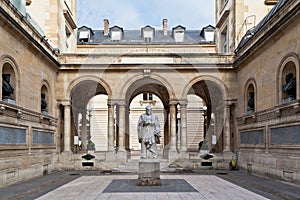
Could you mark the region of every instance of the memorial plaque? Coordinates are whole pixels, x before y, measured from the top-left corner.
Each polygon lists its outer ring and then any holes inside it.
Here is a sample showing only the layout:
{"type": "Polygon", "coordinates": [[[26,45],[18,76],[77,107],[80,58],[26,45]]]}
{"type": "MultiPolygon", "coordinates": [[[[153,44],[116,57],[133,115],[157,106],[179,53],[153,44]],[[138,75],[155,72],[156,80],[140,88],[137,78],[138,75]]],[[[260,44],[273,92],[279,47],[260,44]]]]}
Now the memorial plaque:
{"type": "Polygon", "coordinates": [[[274,145],[289,144],[293,144],[295,145],[300,144],[300,126],[298,125],[299,126],[294,126],[275,128],[271,128],[270,133],[270,143],[274,145]]]}
{"type": "Polygon", "coordinates": [[[262,145],[265,143],[264,136],[264,131],[262,130],[256,130],[252,131],[248,131],[240,132],[240,144],[251,145],[263,144],[262,145]]]}
{"type": "Polygon", "coordinates": [[[26,129],[21,129],[9,127],[0,127],[0,144],[26,144],[26,129]]]}
{"type": "Polygon", "coordinates": [[[37,145],[41,144],[39,145],[52,145],[56,144],[54,142],[54,134],[55,136],[54,132],[47,132],[34,130],[33,133],[33,144],[37,145]]]}

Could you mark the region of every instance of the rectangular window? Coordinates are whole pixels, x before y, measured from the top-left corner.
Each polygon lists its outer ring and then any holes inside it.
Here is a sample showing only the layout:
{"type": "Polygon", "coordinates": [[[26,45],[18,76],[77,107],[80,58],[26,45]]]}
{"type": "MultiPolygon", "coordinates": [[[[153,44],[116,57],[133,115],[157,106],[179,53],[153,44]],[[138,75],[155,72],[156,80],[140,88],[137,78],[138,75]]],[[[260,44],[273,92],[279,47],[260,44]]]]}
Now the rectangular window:
{"type": "Polygon", "coordinates": [[[228,52],[228,35],[227,26],[221,33],[221,38],[223,51],[224,53],[228,52]]]}
{"type": "Polygon", "coordinates": [[[145,101],[149,101],[153,100],[153,94],[149,93],[143,93],[143,100],[145,101]]]}

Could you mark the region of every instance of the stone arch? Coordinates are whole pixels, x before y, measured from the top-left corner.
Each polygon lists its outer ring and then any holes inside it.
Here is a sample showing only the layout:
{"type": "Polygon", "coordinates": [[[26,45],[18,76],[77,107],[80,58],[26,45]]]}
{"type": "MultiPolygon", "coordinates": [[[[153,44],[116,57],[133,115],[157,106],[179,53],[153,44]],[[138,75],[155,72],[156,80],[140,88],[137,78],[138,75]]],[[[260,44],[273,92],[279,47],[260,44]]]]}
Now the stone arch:
{"type": "MultiPolygon", "coordinates": [[[[44,93],[45,93],[46,97],[47,107],[47,112],[50,114],[52,114],[52,109],[53,111],[52,104],[53,106],[52,95],[53,95],[51,91],[49,82],[45,79],[42,79],[41,81],[40,92],[41,94],[44,93]]],[[[38,97],[38,102],[41,102],[41,95],[40,95],[38,97]]],[[[41,106],[39,106],[38,110],[42,111],[41,108],[41,106]]]]}
{"type": "Polygon", "coordinates": [[[257,84],[255,78],[249,78],[246,83],[244,87],[243,93],[244,101],[244,106],[245,104],[244,108],[245,114],[248,110],[248,106],[249,92],[252,92],[248,89],[252,86],[253,86],[254,98],[254,111],[258,110],[256,109],[256,105],[257,93],[258,93],[257,88],[257,84]]]}
{"type": "Polygon", "coordinates": [[[191,87],[196,83],[202,81],[210,81],[214,83],[219,89],[223,97],[223,99],[226,99],[226,95],[228,92],[228,91],[226,87],[221,80],[213,76],[207,75],[203,75],[205,76],[200,76],[193,79],[186,85],[182,93],[182,97],[186,99],[187,96],[191,87]]]}
{"type": "MultiPolygon", "coordinates": [[[[17,102],[18,104],[19,94],[20,78],[19,80],[20,75],[19,68],[17,63],[13,57],[9,55],[5,54],[0,57],[0,67],[1,79],[2,81],[3,67],[4,69],[5,64],[8,64],[11,68],[14,74],[13,73],[14,89],[15,90],[14,92],[16,104],[17,102]]],[[[2,99],[2,89],[1,90],[0,89],[1,94],[0,95],[2,99]]],[[[2,82],[0,80],[1,89],[2,87],[2,82]]]]}
{"type": "Polygon", "coordinates": [[[66,97],[69,98],[71,97],[72,91],[76,85],[77,85],[85,81],[92,81],[96,82],[102,86],[105,90],[108,96],[108,98],[111,98],[112,94],[111,88],[110,88],[109,84],[106,83],[103,79],[96,76],[90,75],[84,75],[79,77],[78,77],[71,81],[67,89],[66,93],[66,97]]]}
{"type": "MultiPolygon", "coordinates": [[[[211,118],[211,114],[214,113],[215,117],[216,126],[214,128],[217,140],[217,144],[215,144],[214,149],[215,152],[219,152],[223,151],[225,147],[224,138],[226,137],[224,133],[228,131],[226,127],[226,121],[229,122],[229,116],[227,117],[226,109],[227,111],[229,106],[226,101],[227,95],[227,89],[221,80],[213,76],[208,75],[205,75],[194,78],[185,87],[182,94],[182,97],[185,98],[190,94],[194,94],[202,98],[207,108],[206,113],[207,119],[205,122],[206,126],[206,130],[211,130],[210,124],[211,118]]],[[[187,134],[188,135],[191,133],[187,132],[187,134]]],[[[211,135],[208,137],[212,137],[211,135]]],[[[212,144],[208,144],[209,146],[212,144]]],[[[210,142],[211,143],[212,139],[210,142]]]]}
{"type": "Polygon", "coordinates": [[[128,93],[128,91],[133,84],[138,81],[148,80],[150,79],[164,86],[166,89],[168,93],[169,98],[171,99],[175,98],[175,94],[173,88],[172,88],[170,83],[167,80],[160,76],[152,73],[150,77],[146,77],[143,75],[138,75],[134,77],[127,81],[127,83],[122,87],[120,95],[126,99],[126,97],[128,93]]]}
{"type": "Polygon", "coordinates": [[[299,99],[300,97],[300,83],[299,79],[300,75],[300,62],[298,54],[291,52],[292,53],[288,53],[285,57],[283,57],[278,67],[277,68],[276,80],[277,80],[276,94],[277,98],[277,104],[279,104],[282,102],[283,98],[283,92],[282,88],[284,81],[284,70],[288,67],[294,68],[295,72],[294,76],[296,77],[296,99],[299,99]]]}

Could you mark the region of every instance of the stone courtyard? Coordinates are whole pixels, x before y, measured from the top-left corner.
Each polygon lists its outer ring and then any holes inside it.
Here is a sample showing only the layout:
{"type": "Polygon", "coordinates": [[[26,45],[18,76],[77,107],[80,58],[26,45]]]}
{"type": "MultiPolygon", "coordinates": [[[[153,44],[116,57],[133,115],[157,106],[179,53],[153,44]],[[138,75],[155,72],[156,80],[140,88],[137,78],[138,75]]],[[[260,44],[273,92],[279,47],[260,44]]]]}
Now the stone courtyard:
{"type": "Polygon", "coordinates": [[[1,199],[49,199],[53,200],[58,199],[100,199],[98,200],[107,199],[137,199],[141,200],[146,199],[170,199],[174,200],[181,199],[189,200],[210,199],[225,199],[279,199],[299,199],[300,195],[300,188],[297,186],[280,182],[275,180],[263,178],[247,174],[241,171],[213,170],[201,170],[197,171],[192,171],[181,173],[166,173],[161,175],[162,186],[136,186],[137,174],[119,174],[107,172],[93,171],[79,171],[59,172],[48,175],[29,181],[23,183],[0,189],[1,199]]]}

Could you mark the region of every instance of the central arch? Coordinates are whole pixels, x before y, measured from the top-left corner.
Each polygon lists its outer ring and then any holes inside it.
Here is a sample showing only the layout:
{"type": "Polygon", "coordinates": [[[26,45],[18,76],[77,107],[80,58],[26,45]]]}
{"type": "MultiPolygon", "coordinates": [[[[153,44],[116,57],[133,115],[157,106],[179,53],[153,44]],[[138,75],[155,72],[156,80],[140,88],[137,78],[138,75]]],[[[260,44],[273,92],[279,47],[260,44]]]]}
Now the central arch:
{"type": "Polygon", "coordinates": [[[169,122],[168,118],[170,97],[169,91],[165,85],[161,82],[152,78],[148,77],[146,78],[138,79],[131,84],[128,88],[126,92],[125,98],[126,104],[128,107],[126,115],[126,131],[127,133],[125,137],[125,144],[126,148],[130,151],[130,143],[134,143],[136,141],[130,141],[137,133],[135,127],[130,128],[130,123],[136,124],[130,121],[133,119],[137,120],[135,119],[142,113],[144,113],[144,108],[148,105],[153,106],[153,112],[159,116],[160,123],[161,125],[162,143],[161,145],[163,149],[168,147],[169,141],[169,137],[170,139],[168,128],[169,122]],[[148,99],[143,98],[143,94],[145,97],[145,94],[149,94],[154,95],[154,98],[148,99]],[[135,98],[140,98],[139,100],[134,101],[135,98]]]}

